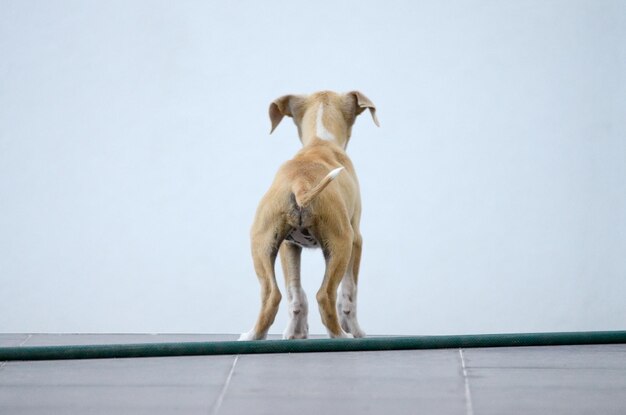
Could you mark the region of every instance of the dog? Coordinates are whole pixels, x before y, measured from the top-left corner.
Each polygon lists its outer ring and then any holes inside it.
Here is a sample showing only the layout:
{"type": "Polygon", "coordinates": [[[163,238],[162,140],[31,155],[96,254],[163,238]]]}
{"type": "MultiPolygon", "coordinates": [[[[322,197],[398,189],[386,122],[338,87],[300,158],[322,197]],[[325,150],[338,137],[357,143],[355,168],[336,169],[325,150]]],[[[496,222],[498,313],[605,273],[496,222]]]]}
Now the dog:
{"type": "Polygon", "coordinates": [[[324,91],[308,95],[285,95],[270,103],[271,134],[285,116],[292,117],[303,147],[295,156],[280,167],[271,186],[258,205],[251,232],[251,243],[253,263],[261,288],[261,309],[254,328],[240,336],[239,340],[261,340],[266,338],[269,328],[274,321],[282,296],[276,282],[274,266],[276,257],[279,252],[285,280],[288,303],[289,323],[283,334],[283,339],[302,339],[308,337],[308,304],[300,279],[300,256],[303,248],[321,248],[326,262],[326,269],[322,284],[316,296],[323,324],[331,338],[356,337],[366,336],[357,320],[357,287],[362,245],[362,238],[359,227],[361,212],[360,190],[355,171],[346,151],[356,117],[368,108],[375,124],[379,126],[375,106],[362,92],[354,91],[342,94],[324,91]],[[341,283],[341,292],[337,300],[337,291],[341,283]]]}

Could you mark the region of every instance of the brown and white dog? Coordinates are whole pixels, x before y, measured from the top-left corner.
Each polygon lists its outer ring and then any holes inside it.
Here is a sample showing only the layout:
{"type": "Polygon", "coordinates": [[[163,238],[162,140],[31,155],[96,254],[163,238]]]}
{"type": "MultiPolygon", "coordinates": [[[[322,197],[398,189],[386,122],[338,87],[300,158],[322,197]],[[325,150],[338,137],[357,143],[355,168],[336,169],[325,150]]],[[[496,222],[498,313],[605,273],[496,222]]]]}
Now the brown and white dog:
{"type": "Polygon", "coordinates": [[[272,102],[269,109],[273,132],[285,115],[294,118],[303,147],[295,156],[280,167],[271,186],[259,204],[251,231],[251,243],[254,266],[261,286],[261,310],[254,328],[240,336],[239,340],[263,340],[275,318],[282,297],[275,278],[274,263],[279,251],[285,279],[290,321],[282,337],[286,339],[306,338],[308,334],[308,303],[300,282],[300,259],[302,248],[321,248],[326,262],[326,270],[322,284],[316,296],[323,323],[331,337],[362,337],[366,334],[361,329],[357,320],[356,306],[357,286],[362,244],[359,226],[361,211],[360,191],[354,167],[345,152],[356,117],[366,109],[370,111],[375,124],[379,125],[374,104],[364,95],[357,91],[342,94],[325,91],[307,95],[286,95],[272,102]],[[341,292],[337,302],[337,291],[341,282],[341,292]]]}

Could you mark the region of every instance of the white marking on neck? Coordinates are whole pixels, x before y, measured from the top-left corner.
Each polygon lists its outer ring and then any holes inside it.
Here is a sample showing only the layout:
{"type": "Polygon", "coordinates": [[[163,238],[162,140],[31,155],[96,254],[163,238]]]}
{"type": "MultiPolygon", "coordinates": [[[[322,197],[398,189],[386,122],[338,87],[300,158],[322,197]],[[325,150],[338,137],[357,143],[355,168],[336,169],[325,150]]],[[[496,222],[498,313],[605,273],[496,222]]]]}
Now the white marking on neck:
{"type": "Polygon", "coordinates": [[[324,103],[320,103],[317,113],[316,124],[316,135],[321,139],[329,141],[335,140],[335,136],[329,131],[325,128],[323,121],[324,103]]]}

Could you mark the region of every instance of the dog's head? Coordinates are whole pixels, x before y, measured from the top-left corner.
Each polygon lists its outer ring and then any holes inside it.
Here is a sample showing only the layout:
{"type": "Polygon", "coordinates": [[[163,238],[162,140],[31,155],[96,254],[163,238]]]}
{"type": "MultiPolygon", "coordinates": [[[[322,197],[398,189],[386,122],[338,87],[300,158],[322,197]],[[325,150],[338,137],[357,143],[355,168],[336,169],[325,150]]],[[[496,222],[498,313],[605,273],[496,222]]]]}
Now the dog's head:
{"type": "Polygon", "coordinates": [[[365,95],[358,91],[353,91],[342,94],[329,91],[323,91],[308,95],[285,95],[273,101],[269,108],[269,114],[272,125],[271,132],[278,126],[284,116],[292,117],[297,127],[301,142],[305,145],[316,137],[325,140],[333,141],[340,146],[345,149],[351,136],[351,130],[357,116],[361,114],[365,109],[369,109],[375,124],[379,126],[375,105],[365,95]]]}

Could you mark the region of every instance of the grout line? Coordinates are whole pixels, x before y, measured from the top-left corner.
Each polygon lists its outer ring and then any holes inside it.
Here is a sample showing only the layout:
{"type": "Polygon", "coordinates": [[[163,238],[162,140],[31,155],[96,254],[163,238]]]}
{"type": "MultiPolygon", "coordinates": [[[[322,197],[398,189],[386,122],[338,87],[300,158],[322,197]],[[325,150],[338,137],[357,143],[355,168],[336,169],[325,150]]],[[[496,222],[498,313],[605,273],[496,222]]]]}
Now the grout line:
{"type": "Polygon", "coordinates": [[[462,349],[459,349],[459,353],[461,360],[462,370],[464,379],[465,393],[466,411],[466,415],[474,415],[472,400],[470,390],[468,374],[462,349]]]}
{"type": "Polygon", "coordinates": [[[229,373],[227,377],[223,387],[210,413],[213,415],[217,414],[221,406],[232,378],[239,356],[238,354],[234,360],[229,373]]]}
{"type": "Polygon", "coordinates": [[[19,347],[23,346],[27,341],[31,339],[33,335],[31,334],[30,334],[17,346],[19,347]]]}
{"type": "MultiPolygon", "coordinates": [[[[18,347],[20,347],[24,345],[32,336],[32,334],[29,334],[23,341],[19,343],[18,347]]],[[[4,361],[0,362],[0,370],[5,367],[8,362],[9,361],[4,361]]]]}

